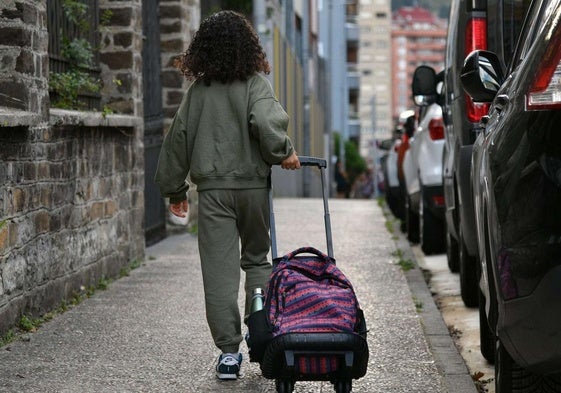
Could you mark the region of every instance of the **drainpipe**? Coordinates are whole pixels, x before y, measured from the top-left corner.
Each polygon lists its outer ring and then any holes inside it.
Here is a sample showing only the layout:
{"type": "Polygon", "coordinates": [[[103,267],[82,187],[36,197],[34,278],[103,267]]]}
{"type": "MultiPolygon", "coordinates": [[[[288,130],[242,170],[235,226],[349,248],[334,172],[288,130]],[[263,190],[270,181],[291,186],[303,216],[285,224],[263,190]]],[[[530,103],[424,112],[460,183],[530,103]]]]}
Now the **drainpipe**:
{"type": "MultiPolygon", "coordinates": [[[[309,66],[310,62],[309,55],[309,37],[310,31],[309,12],[309,0],[303,0],[302,23],[302,53],[303,97],[304,110],[303,113],[303,131],[304,155],[308,157],[311,153],[310,118],[310,103],[309,80],[309,66]]],[[[303,171],[303,197],[310,197],[310,176],[311,174],[309,168],[303,171]]]]}

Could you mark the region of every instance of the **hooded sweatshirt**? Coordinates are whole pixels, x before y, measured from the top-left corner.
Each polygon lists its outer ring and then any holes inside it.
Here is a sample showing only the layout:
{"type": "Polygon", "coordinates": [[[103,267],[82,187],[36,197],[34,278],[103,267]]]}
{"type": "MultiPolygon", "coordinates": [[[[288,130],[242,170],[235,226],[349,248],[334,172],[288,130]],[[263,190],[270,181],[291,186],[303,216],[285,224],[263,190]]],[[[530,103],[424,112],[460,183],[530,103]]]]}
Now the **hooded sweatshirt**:
{"type": "Polygon", "coordinates": [[[255,74],[246,81],[237,81],[225,84],[215,81],[208,86],[201,80],[195,81],[186,92],[169,130],[164,139],[159,158],[155,181],[159,185],[162,196],[169,197],[172,203],[185,200],[188,187],[186,180],[188,174],[199,191],[214,189],[237,189],[266,188],[271,165],[278,164],[293,153],[294,149],[287,133],[289,117],[275,97],[268,79],[259,74],[255,74]]]}

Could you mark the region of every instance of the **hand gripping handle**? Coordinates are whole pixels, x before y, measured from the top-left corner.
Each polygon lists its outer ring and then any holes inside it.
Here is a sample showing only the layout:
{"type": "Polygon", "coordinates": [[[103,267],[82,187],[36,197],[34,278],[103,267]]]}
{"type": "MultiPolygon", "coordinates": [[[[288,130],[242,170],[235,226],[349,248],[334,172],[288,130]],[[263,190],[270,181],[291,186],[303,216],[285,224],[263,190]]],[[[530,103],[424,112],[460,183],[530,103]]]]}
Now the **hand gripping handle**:
{"type": "Polygon", "coordinates": [[[301,166],[316,166],[320,168],[327,168],[327,161],[324,159],[315,157],[303,156],[298,156],[301,166]]]}

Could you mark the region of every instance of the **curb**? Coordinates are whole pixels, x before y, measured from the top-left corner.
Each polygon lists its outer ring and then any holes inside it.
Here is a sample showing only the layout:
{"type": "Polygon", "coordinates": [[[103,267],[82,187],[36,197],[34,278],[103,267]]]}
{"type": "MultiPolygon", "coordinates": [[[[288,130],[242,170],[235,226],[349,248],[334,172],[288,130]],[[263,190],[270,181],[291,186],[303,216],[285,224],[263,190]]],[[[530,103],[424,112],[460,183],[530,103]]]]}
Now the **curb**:
{"type": "MultiPolygon", "coordinates": [[[[419,313],[422,327],[430,350],[434,357],[436,366],[442,378],[443,387],[447,393],[479,393],[468,369],[451,336],[426,282],[417,260],[404,234],[397,227],[392,235],[398,237],[395,241],[396,250],[403,250],[402,259],[414,261],[414,268],[403,272],[413,297],[423,306],[419,313]]],[[[382,208],[385,218],[389,220],[394,217],[384,202],[382,208]]]]}

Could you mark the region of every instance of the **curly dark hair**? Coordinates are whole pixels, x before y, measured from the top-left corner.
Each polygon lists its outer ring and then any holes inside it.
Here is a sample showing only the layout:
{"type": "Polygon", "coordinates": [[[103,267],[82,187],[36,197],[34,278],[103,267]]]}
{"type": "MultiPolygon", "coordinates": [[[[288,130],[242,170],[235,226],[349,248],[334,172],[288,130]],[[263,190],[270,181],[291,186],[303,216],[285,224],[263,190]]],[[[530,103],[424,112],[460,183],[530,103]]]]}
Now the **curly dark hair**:
{"type": "Polygon", "coordinates": [[[220,11],[204,19],[195,35],[186,52],[177,58],[174,63],[188,80],[202,79],[209,86],[212,80],[227,83],[237,80],[246,80],[256,72],[270,73],[270,67],[258,37],[249,20],[243,15],[233,11],[220,11]]]}

